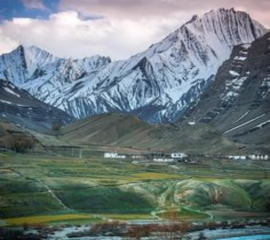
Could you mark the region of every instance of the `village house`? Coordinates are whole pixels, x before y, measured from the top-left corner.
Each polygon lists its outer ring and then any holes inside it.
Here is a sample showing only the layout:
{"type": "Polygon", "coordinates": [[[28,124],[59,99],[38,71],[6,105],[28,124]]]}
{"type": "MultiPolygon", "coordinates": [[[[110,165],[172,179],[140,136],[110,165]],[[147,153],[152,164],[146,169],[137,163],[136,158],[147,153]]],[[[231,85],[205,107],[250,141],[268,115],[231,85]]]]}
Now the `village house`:
{"type": "Polygon", "coordinates": [[[258,154],[256,155],[249,155],[248,158],[252,160],[268,160],[269,158],[269,156],[267,155],[262,155],[258,154]]]}
{"type": "Polygon", "coordinates": [[[113,159],[111,158],[118,159],[126,159],[126,155],[120,155],[117,153],[104,153],[104,158],[109,158],[113,159]]]}
{"type": "Polygon", "coordinates": [[[174,159],[166,158],[154,158],[153,161],[156,162],[164,162],[165,163],[174,162],[174,159]]]}
{"type": "Polygon", "coordinates": [[[132,155],[131,158],[134,159],[140,159],[144,158],[144,156],[140,155],[132,155]]]}
{"type": "Polygon", "coordinates": [[[245,160],[248,158],[244,155],[230,155],[232,156],[227,156],[228,159],[233,160],[245,160]]]}
{"type": "Polygon", "coordinates": [[[183,153],[171,153],[171,158],[176,159],[182,159],[187,157],[187,154],[183,153]]]}

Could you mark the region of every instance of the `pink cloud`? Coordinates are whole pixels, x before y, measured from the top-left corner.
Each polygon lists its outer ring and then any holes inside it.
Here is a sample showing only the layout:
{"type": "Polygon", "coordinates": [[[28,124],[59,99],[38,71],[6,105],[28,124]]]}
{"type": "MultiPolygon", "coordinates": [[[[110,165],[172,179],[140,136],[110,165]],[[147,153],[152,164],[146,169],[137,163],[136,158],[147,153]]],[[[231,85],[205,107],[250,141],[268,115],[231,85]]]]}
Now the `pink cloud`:
{"type": "Polygon", "coordinates": [[[252,17],[268,27],[270,27],[270,16],[269,18],[270,1],[268,0],[246,0],[188,0],[190,1],[182,0],[61,0],[59,6],[61,10],[76,10],[85,15],[89,14],[89,15],[93,14],[102,15],[106,17],[129,18],[143,18],[145,19],[155,17],[161,17],[180,16],[187,13],[192,16],[194,14],[201,14],[208,11],[222,7],[229,8],[233,7],[237,10],[244,10],[249,13],[252,17]]]}
{"type": "MultiPolygon", "coordinates": [[[[252,17],[270,29],[270,16],[268,12],[270,8],[270,0],[257,0],[255,4],[253,0],[191,0],[187,1],[181,0],[61,0],[58,13],[50,14],[48,19],[20,18],[15,18],[5,21],[0,24],[0,53],[9,51],[15,44],[36,45],[61,57],[70,57],[81,58],[95,54],[108,55],[115,59],[123,59],[146,49],[152,44],[161,40],[181,26],[184,23],[191,19],[192,15],[197,14],[200,16],[212,9],[216,9],[222,7],[228,8],[235,7],[236,10],[240,10],[248,12],[252,17]],[[88,16],[102,16],[104,17],[93,19],[88,16]]],[[[24,2],[25,6],[30,9],[37,8],[42,9],[46,8],[41,0],[19,0],[24,2]]]]}

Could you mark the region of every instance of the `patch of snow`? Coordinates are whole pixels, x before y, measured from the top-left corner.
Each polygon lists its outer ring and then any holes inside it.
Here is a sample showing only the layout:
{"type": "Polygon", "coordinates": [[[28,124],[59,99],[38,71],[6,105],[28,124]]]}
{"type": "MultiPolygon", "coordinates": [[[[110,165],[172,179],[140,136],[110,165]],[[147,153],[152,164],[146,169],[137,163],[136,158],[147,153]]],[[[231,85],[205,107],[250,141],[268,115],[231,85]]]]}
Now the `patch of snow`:
{"type": "Polygon", "coordinates": [[[239,94],[235,92],[231,91],[229,91],[226,96],[227,98],[234,97],[238,96],[239,94]]]}
{"type": "Polygon", "coordinates": [[[239,76],[240,74],[234,71],[230,70],[229,73],[233,76],[239,76]]]}
{"type": "Polygon", "coordinates": [[[3,87],[5,91],[20,98],[21,96],[13,91],[9,88],[5,87],[3,87]]]}
{"type": "Polygon", "coordinates": [[[247,112],[240,117],[235,121],[231,123],[231,125],[238,122],[244,118],[246,116],[248,116],[246,115],[250,112],[249,111],[247,112]]]}
{"type": "Polygon", "coordinates": [[[255,128],[262,128],[265,124],[270,123],[270,120],[268,120],[254,127],[255,128]]]}
{"type": "Polygon", "coordinates": [[[222,95],[222,99],[223,101],[227,101],[230,100],[231,97],[237,97],[239,95],[238,92],[246,79],[247,79],[247,77],[244,77],[240,78],[236,78],[232,80],[227,80],[226,83],[226,92],[222,95]]]}
{"type": "Polygon", "coordinates": [[[241,51],[238,53],[245,55],[247,55],[247,51],[241,51]]]}
{"type": "Polygon", "coordinates": [[[262,86],[265,86],[270,87],[270,77],[266,77],[263,81],[262,86]]]}
{"type": "Polygon", "coordinates": [[[235,130],[242,127],[255,121],[261,118],[267,114],[263,114],[257,117],[242,124],[231,129],[224,132],[223,134],[225,134],[235,130]]]}
{"type": "Polygon", "coordinates": [[[233,59],[236,60],[244,61],[248,58],[246,57],[244,57],[238,56],[233,59]]]}
{"type": "Polygon", "coordinates": [[[241,45],[242,48],[246,50],[250,48],[251,44],[245,44],[241,45]]]}
{"type": "Polygon", "coordinates": [[[6,103],[7,104],[12,105],[12,103],[8,101],[2,100],[0,100],[0,102],[6,103]]]}

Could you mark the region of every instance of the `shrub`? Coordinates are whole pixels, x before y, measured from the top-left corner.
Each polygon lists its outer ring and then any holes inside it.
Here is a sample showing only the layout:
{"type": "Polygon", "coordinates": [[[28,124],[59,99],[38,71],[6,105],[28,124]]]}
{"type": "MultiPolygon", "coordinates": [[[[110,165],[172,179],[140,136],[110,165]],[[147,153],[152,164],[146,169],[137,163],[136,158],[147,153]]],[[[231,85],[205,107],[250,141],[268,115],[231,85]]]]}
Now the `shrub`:
{"type": "Polygon", "coordinates": [[[61,124],[59,123],[52,123],[51,129],[56,132],[58,132],[61,128],[61,124]]]}
{"type": "Polygon", "coordinates": [[[31,138],[23,137],[25,136],[20,137],[9,135],[10,136],[6,136],[3,140],[4,140],[4,147],[12,150],[19,153],[24,153],[32,149],[35,145],[35,141],[31,138]]]}

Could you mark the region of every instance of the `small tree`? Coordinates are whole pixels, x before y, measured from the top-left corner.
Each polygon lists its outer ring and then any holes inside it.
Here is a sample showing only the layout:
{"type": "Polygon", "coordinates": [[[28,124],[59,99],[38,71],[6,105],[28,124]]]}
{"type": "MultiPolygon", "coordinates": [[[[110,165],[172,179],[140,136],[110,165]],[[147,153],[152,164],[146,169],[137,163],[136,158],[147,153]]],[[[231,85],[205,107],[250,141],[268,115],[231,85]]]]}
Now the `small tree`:
{"type": "Polygon", "coordinates": [[[57,122],[53,122],[55,123],[52,123],[51,129],[56,132],[60,131],[61,127],[61,124],[57,122]]]}
{"type": "Polygon", "coordinates": [[[165,212],[162,215],[163,218],[168,220],[168,223],[165,225],[161,227],[160,226],[159,234],[162,239],[171,240],[176,240],[182,239],[183,235],[191,229],[191,224],[188,222],[183,221],[183,219],[179,213],[179,210],[176,208],[173,208],[169,209],[165,212]]]}
{"type": "Polygon", "coordinates": [[[34,147],[34,141],[31,139],[24,138],[20,138],[16,140],[14,145],[13,146],[13,150],[15,150],[15,151],[20,153],[24,153],[28,151],[34,147]]]}
{"type": "Polygon", "coordinates": [[[24,231],[30,230],[29,229],[29,225],[26,221],[25,224],[24,222],[22,226],[24,231]]]}
{"type": "Polygon", "coordinates": [[[6,148],[8,148],[16,152],[20,153],[24,153],[28,151],[34,147],[35,143],[35,142],[32,138],[22,137],[18,137],[10,135],[8,136],[6,136],[4,140],[5,142],[6,148]]]}

